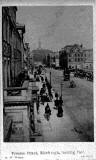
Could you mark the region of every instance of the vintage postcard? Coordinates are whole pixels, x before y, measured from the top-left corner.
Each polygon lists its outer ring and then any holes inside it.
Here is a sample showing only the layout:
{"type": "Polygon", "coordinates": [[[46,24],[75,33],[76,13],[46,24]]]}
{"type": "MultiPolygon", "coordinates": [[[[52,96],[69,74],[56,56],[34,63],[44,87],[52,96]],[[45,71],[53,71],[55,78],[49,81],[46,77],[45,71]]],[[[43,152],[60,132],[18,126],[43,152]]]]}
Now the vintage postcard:
{"type": "Polygon", "coordinates": [[[0,64],[0,72],[1,76],[0,81],[0,92],[1,90],[0,101],[1,106],[0,113],[0,142],[1,160],[20,160],[18,159],[27,160],[38,160],[36,159],[45,160],[95,160],[96,156],[95,152],[96,146],[95,124],[96,120],[95,101],[95,50],[95,17],[95,2],[86,1],[84,2],[74,0],[73,2],[62,1],[59,3],[56,1],[51,2],[47,1],[35,2],[28,1],[28,2],[19,1],[9,2],[5,1],[0,3],[0,21],[1,27],[0,31],[1,39],[0,43],[1,47],[0,64]]]}

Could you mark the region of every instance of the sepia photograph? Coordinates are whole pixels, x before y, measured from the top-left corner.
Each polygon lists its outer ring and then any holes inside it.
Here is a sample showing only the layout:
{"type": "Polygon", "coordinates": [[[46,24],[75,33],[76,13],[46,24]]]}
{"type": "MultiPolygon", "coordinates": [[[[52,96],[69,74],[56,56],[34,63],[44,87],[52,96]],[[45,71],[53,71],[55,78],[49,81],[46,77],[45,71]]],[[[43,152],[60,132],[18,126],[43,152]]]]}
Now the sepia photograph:
{"type": "Polygon", "coordinates": [[[9,143],[16,142],[31,142],[29,143],[37,142],[94,142],[94,98],[93,87],[94,81],[93,58],[93,5],[79,5],[65,6],[61,5],[51,6],[44,5],[36,6],[25,6],[21,5],[13,6],[2,6],[2,64],[3,98],[3,142],[9,143]]]}

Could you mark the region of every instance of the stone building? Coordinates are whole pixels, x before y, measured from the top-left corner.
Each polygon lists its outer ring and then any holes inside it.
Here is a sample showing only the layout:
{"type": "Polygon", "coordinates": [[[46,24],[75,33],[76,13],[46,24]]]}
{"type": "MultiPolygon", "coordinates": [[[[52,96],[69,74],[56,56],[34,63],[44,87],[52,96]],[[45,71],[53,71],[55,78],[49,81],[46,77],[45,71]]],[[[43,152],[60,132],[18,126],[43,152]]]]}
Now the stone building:
{"type": "Polygon", "coordinates": [[[25,43],[24,46],[25,51],[24,58],[24,67],[25,69],[29,69],[30,67],[30,50],[29,43],[25,43]]]}
{"type": "Polygon", "coordinates": [[[55,68],[59,68],[59,51],[55,52],[55,53],[53,57],[53,62],[55,62],[55,68]]]}
{"type": "Polygon", "coordinates": [[[89,49],[89,51],[87,48],[85,51],[84,49],[83,55],[84,53],[85,60],[83,64],[83,68],[84,70],[89,72],[93,72],[93,49],[89,49]]]}
{"type": "Polygon", "coordinates": [[[17,75],[21,72],[23,65],[23,58],[24,50],[23,39],[23,35],[25,32],[25,27],[24,25],[18,26],[16,24],[16,17],[17,7],[13,6],[9,7],[2,7],[2,52],[3,70],[3,85],[5,88],[11,86],[15,83],[15,79],[17,75]],[[18,32],[21,31],[21,34],[18,32]]]}
{"type": "Polygon", "coordinates": [[[59,64],[62,69],[67,70],[68,68],[68,56],[69,50],[68,52],[69,48],[67,46],[66,50],[67,49],[66,51],[65,48],[61,48],[61,50],[59,52],[59,64]]]}
{"type": "Polygon", "coordinates": [[[83,51],[84,61],[85,61],[90,58],[93,58],[93,49],[83,49],[83,51]]]}
{"type": "Polygon", "coordinates": [[[84,68],[84,64],[87,59],[91,58],[92,59],[91,57],[93,56],[93,50],[91,49],[85,49],[81,43],[81,45],[77,44],[73,44],[75,45],[69,45],[64,47],[64,51],[67,53],[68,59],[68,67],[70,68],[74,68],[74,69],[78,68],[79,69],[83,69],[84,68]]]}
{"type": "Polygon", "coordinates": [[[3,124],[4,134],[3,139],[4,137],[4,142],[26,142],[33,141],[33,135],[35,131],[34,112],[34,103],[36,103],[37,93],[38,89],[35,81],[31,81],[33,80],[27,76],[27,72],[22,72],[22,71],[25,67],[25,65],[24,60],[28,58],[28,54],[26,57],[26,54],[29,49],[28,47],[26,50],[25,45],[23,39],[25,31],[25,25],[23,25],[16,23],[16,15],[17,7],[13,6],[11,7],[3,7],[2,10],[2,50],[3,80],[3,101],[4,99],[3,106],[3,124]],[[18,82],[18,79],[23,79],[23,83],[18,82]],[[16,83],[16,79],[19,85],[17,87],[16,83]]]}
{"type": "Polygon", "coordinates": [[[69,45],[64,47],[64,49],[68,55],[68,67],[71,68],[75,68],[73,69],[78,68],[82,68],[83,58],[83,50],[82,45],[75,44],[73,45],[69,45]]]}

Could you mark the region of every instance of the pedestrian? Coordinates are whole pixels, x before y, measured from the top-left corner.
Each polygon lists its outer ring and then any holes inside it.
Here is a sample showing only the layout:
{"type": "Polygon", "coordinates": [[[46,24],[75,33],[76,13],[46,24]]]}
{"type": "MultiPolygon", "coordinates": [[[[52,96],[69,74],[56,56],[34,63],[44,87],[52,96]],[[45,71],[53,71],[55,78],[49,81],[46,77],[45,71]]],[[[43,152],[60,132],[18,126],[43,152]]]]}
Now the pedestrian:
{"type": "Polygon", "coordinates": [[[58,93],[55,93],[55,98],[58,98],[58,93]]]}
{"type": "Polygon", "coordinates": [[[49,89],[48,92],[50,99],[51,102],[53,97],[51,89],[49,89]]]}
{"type": "Polygon", "coordinates": [[[34,75],[34,77],[35,79],[37,74],[35,70],[34,75]]]}
{"type": "Polygon", "coordinates": [[[40,93],[41,97],[45,92],[45,88],[41,88],[40,93]]]}
{"type": "Polygon", "coordinates": [[[58,117],[62,117],[63,115],[63,111],[62,107],[63,101],[61,95],[59,100],[58,107],[58,111],[57,115],[58,117]]]}
{"type": "Polygon", "coordinates": [[[61,105],[59,103],[58,107],[58,111],[57,115],[58,117],[62,117],[63,115],[63,110],[61,105]]]}
{"type": "Polygon", "coordinates": [[[41,80],[43,83],[44,79],[41,75],[41,80]]]}
{"type": "Polygon", "coordinates": [[[45,82],[48,82],[48,80],[46,76],[45,78],[45,82]]]}
{"type": "Polygon", "coordinates": [[[44,82],[42,85],[42,87],[45,91],[46,90],[46,86],[44,82]]]}
{"type": "Polygon", "coordinates": [[[48,103],[47,104],[45,108],[45,114],[49,114],[50,115],[51,114],[51,110],[48,103]]]}
{"type": "Polygon", "coordinates": [[[55,100],[54,103],[55,101],[55,106],[56,108],[54,109],[58,109],[59,104],[59,100],[57,96],[55,100]]]}
{"type": "Polygon", "coordinates": [[[37,113],[39,113],[39,96],[38,94],[36,106],[37,108],[37,113]]]}
{"type": "Polygon", "coordinates": [[[62,97],[61,95],[59,101],[60,106],[62,106],[63,102],[62,97]]]}

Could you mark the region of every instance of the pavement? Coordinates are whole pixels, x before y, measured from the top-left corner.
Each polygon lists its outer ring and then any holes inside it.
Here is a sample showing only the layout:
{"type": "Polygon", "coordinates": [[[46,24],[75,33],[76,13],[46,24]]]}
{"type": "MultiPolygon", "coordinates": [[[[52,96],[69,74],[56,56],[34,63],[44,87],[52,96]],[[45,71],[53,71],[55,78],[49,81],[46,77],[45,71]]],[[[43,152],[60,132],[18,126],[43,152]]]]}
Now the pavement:
{"type": "MultiPolygon", "coordinates": [[[[36,137],[35,140],[37,142],[79,142],[84,140],[81,140],[79,135],[76,131],[75,133],[74,126],[74,124],[70,117],[66,112],[66,111],[63,106],[63,117],[57,117],[57,111],[58,110],[54,109],[54,98],[53,98],[52,102],[48,102],[51,110],[51,115],[49,120],[48,122],[44,116],[45,108],[45,107],[47,103],[43,103],[45,104],[43,106],[40,102],[39,113],[37,113],[36,104],[34,105],[35,119],[36,132],[40,133],[41,136],[36,137]]],[[[39,88],[40,89],[42,85],[42,83],[40,82],[38,82],[37,85],[39,88]]],[[[53,90],[53,97],[54,97],[54,93],[55,94],[53,90]]]]}
{"type": "MultiPolygon", "coordinates": [[[[61,85],[60,87],[61,82],[63,83],[62,88],[62,96],[64,104],[63,108],[69,116],[71,120],[74,124],[75,128],[74,126],[75,133],[76,131],[80,136],[81,139],[85,139],[85,143],[87,141],[93,141],[94,139],[94,122],[93,97],[93,82],[88,81],[85,79],[75,78],[74,76],[74,80],[76,84],[76,87],[74,88],[69,88],[69,81],[63,81],[63,73],[61,70],[57,70],[51,69],[51,80],[52,86],[57,93],[61,94],[61,85]]],[[[50,69],[46,69],[46,74],[50,81],[50,69]]]]}

